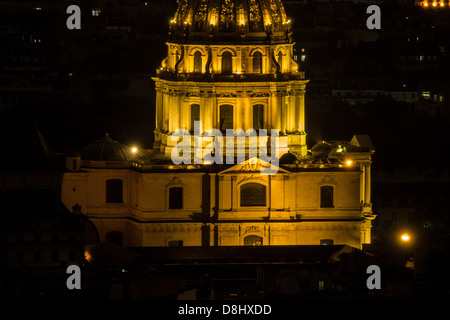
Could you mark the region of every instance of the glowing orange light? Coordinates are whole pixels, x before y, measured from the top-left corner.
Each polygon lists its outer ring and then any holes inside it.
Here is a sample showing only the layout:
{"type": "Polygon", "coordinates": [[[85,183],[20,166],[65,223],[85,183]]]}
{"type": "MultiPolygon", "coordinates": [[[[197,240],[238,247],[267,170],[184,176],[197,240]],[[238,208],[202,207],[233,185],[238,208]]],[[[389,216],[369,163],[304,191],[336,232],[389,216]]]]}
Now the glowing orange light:
{"type": "Polygon", "coordinates": [[[349,166],[351,166],[353,163],[353,161],[349,160],[345,163],[349,166]]]}
{"type": "Polygon", "coordinates": [[[410,241],[410,237],[409,234],[405,233],[404,232],[401,236],[401,240],[404,242],[406,242],[410,241]]]}
{"type": "Polygon", "coordinates": [[[85,258],[88,262],[92,262],[92,257],[89,251],[87,250],[85,250],[84,254],[85,258]]]}
{"type": "Polygon", "coordinates": [[[132,147],[131,151],[133,152],[131,153],[137,153],[138,150],[137,147],[132,147]]]}

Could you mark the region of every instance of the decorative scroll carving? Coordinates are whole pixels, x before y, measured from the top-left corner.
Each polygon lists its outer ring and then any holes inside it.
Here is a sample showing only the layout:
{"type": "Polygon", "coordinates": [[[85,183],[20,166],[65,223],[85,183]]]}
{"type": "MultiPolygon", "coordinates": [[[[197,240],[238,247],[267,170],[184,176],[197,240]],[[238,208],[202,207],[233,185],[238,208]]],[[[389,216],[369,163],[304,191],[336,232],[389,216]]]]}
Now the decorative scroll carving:
{"type": "MultiPolygon", "coordinates": [[[[252,175],[250,176],[244,177],[239,183],[240,185],[243,181],[244,182],[248,180],[259,180],[264,181],[264,178],[260,175],[252,175]]],[[[274,174],[273,176],[275,176],[274,174]]]]}
{"type": "Polygon", "coordinates": [[[245,235],[249,233],[256,233],[261,234],[263,233],[260,227],[258,226],[249,226],[244,229],[243,235],[245,235]]]}
{"type": "Polygon", "coordinates": [[[268,97],[271,95],[267,92],[252,92],[250,95],[250,97],[268,97]]]}
{"type": "Polygon", "coordinates": [[[264,168],[270,168],[270,163],[264,164],[263,164],[258,161],[259,162],[249,163],[251,162],[243,164],[240,170],[240,171],[245,172],[250,172],[261,171],[263,167],[264,168]]]}
{"type": "Polygon", "coordinates": [[[218,93],[217,92],[216,97],[237,97],[237,94],[234,92],[220,92],[222,93],[218,93]]]}

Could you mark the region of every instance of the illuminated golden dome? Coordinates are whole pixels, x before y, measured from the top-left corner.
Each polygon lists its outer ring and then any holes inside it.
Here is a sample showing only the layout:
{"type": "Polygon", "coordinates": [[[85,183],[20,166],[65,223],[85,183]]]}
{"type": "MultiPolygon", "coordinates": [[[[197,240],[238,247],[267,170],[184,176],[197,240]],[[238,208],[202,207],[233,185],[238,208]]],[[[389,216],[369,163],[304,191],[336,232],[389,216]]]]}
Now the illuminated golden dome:
{"type": "Polygon", "coordinates": [[[170,23],[170,35],[172,39],[192,43],[218,41],[222,42],[227,41],[234,42],[238,40],[249,42],[292,43],[291,34],[290,21],[286,16],[283,5],[280,0],[181,0],[174,18],[170,23]]]}

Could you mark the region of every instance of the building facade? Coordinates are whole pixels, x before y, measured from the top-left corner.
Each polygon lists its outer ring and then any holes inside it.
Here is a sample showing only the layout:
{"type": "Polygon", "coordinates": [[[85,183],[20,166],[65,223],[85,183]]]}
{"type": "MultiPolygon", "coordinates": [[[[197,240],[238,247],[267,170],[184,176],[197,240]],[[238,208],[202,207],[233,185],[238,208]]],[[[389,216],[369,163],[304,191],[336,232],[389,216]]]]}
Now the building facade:
{"type": "MultiPolygon", "coordinates": [[[[293,58],[293,42],[290,24],[280,0],[218,1],[208,0],[192,1],[182,0],[170,25],[168,53],[154,79],[156,86],[156,126],[153,150],[133,150],[107,136],[86,146],[79,155],[72,155],[66,158],[66,171],[62,188],[63,202],[69,208],[79,205],[82,211],[96,226],[101,239],[125,246],[227,246],[346,244],[357,248],[370,241],[371,222],[374,218],[370,196],[370,166],[374,149],[368,136],[356,135],[349,141],[322,141],[309,150],[306,144],[305,104],[304,98],[308,81],[293,58]],[[211,144],[212,138],[202,134],[211,128],[221,132],[252,129],[279,130],[276,152],[280,162],[275,166],[246,152],[246,160],[230,164],[185,162],[177,165],[170,159],[179,140],[172,134],[177,128],[193,133],[195,123],[201,121],[201,136],[191,136],[193,147],[196,143],[204,148],[211,144]],[[275,167],[273,174],[263,174],[263,168],[275,167]]],[[[269,147],[271,139],[257,135],[257,144],[269,147]]],[[[247,151],[251,142],[246,142],[247,151]]]]}

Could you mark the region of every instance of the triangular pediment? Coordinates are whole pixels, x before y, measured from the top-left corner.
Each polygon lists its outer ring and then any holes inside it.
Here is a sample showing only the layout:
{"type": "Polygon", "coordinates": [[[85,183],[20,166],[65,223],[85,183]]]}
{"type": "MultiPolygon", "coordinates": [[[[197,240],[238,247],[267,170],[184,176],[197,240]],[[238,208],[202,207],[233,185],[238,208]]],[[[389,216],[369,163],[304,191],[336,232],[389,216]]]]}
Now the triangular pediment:
{"type": "Polygon", "coordinates": [[[235,165],[219,173],[221,174],[238,173],[256,173],[269,175],[278,174],[276,173],[290,174],[290,172],[263,160],[257,157],[253,157],[241,163],[235,165]]]}

